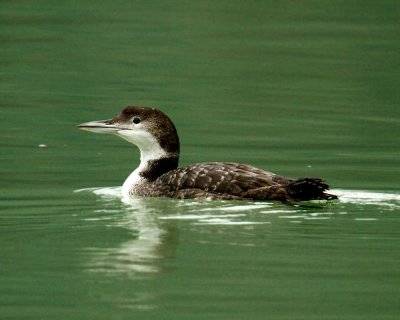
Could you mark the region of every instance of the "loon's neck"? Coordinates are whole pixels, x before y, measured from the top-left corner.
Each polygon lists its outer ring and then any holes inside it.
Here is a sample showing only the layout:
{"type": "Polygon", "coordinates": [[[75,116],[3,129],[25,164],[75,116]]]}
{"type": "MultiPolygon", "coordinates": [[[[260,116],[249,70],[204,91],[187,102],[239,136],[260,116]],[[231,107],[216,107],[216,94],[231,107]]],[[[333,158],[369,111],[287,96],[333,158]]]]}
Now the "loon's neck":
{"type": "Polygon", "coordinates": [[[141,148],[141,160],[140,164],[128,177],[125,181],[122,187],[122,194],[127,195],[131,193],[133,188],[143,183],[151,182],[155,180],[162,175],[168,172],[177,168],[179,160],[179,154],[173,154],[158,152],[158,157],[154,157],[155,153],[151,156],[145,152],[141,148]]]}
{"type": "Polygon", "coordinates": [[[149,182],[156,180],[157,178],[165,173],[175,169],[178,167],[179,157],[175,156],[169,156],[171,157],[166,157],[147,161],[144,166],[140,165],[138,169],[141,168],[141,170],[137,174],[144,179],[149,182]]]}

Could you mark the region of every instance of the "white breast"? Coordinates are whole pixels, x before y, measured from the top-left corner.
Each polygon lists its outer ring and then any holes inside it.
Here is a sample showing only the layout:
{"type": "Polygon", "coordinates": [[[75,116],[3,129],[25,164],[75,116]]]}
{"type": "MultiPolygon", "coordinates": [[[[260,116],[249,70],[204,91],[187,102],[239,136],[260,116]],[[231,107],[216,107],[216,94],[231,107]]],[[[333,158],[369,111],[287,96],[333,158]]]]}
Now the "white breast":
{"type": "Polygon", "coordinates": [[[130,174],[123,184],[122,189],[122,195],[124,196],[128,196],[133,187],[138,185],[143,182],[144,182],[144,179],[138,173],[142,171],[141,164],[139,167],[130,174]]]}

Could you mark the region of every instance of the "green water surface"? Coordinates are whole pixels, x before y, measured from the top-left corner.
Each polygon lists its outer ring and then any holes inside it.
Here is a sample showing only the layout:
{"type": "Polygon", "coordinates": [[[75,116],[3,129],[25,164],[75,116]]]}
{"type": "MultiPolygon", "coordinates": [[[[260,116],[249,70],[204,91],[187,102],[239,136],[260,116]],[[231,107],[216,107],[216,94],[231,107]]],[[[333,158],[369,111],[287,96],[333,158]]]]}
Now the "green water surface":
{"type": "Polygon", "coordinates": [[[2,1],[0,5],[0,128],[0,319],[400,319],[400,165],[399,161],[400,129],[400,41],[400,1],[126,1],[22,1],[2,1]],[[205,161],[245,162],[289,177],[314,176],[327,180],[341,201],[324,208],[299,208],[272,202],[205,202],[152,198],[121,199],[119,186],[139,162],[137,149],[117,137],[91,134],[75,129],[77,123],[110,118],[130,104],[155,106],[168,113],[175,123],[181,138],[181,165],[205,161]]]}

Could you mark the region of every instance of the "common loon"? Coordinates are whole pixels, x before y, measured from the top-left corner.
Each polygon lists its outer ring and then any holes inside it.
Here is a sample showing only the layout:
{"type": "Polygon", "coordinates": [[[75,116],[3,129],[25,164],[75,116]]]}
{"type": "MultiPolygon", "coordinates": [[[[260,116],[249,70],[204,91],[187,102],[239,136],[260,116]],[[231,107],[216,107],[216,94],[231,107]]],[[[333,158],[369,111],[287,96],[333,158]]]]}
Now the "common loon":
{"type": "Polygon", "coordinates": [[[179,139],[175,126],[168,116],[160,110],[153,108],[134,106],[128,106],[121,111],[119,115],[109,120],[94,121],[77,125],[81,129],[97,133],[109,133],[114,134],[136,145],[140,150],[140,165],[131,173],[122,186],[122,195],[157,196],[165,196],[173,198],[215,199],[230,200],[248,199],[259,200],[278,200],[288,204],[293,204],[300,201],[317,200],[330,200],[337,199],[336,196],[325,192],[330,187],[320,179],[314,178],[308,178],[292,179],[259,169],[250,165],[227,162],[209,162],[178,168],[180,149],[179,139]]]}

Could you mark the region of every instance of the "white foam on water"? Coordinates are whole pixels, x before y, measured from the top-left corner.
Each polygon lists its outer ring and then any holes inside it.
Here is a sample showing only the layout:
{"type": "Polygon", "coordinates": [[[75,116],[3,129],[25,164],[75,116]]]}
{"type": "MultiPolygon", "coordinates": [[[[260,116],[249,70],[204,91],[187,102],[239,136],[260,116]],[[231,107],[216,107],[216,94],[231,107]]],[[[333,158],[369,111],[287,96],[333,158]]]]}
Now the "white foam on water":
{"type": "Polygon", "coordinates": [[[392,193],[376,192],[357,190],[333,189],[330,193],[337,195],[341,203],[349,203],[365,205],[369,205],[384,206],[396,208],[400,208],[400,194],[392,193]]]}
{"type": "Polygon", "coordinates": [[[104,187],[88,188],[78,189],[73,192],[78,193],[92,193],[99,196],[110,198],[121,198],[121,191],[122,187],[120,186],[116,186],[118,187],[104,187]]]}

